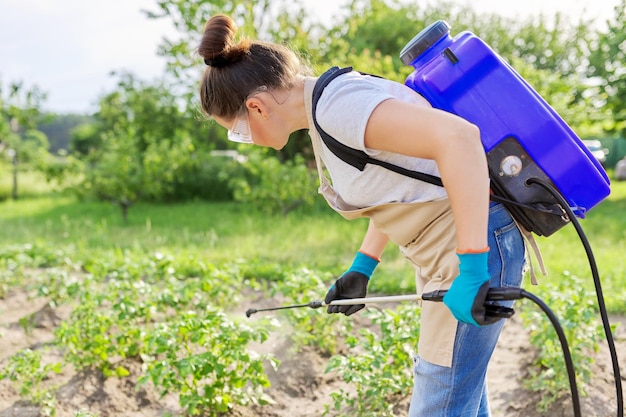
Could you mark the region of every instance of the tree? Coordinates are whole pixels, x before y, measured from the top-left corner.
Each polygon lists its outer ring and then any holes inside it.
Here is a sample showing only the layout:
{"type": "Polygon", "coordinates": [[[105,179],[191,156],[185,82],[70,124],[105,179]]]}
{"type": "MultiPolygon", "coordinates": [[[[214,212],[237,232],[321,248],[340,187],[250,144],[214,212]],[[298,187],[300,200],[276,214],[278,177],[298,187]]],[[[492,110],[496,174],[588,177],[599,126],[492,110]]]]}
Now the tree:
{"type": "Polygon", "coordinates": [[[81,186],[84,191],[94,192],[97,197],[120,207],[123,220],[126,222],[129,208],[138,201],[143,194],[146,185],[141,153],[137,152],[136,144],[134,140],[135,136],[133,129],[124,130],[122,127],[106,133],[104,140],[106,144],[96,164],[87,170],[85,180],[81,186]]]}
{"type": "Polygon", "coordinates": [[[249,36],[254,38],[267,25],[270,8],[270,0],[246,0],[237,2],[225,0],[189,0],[185,1],[173,0],[156,0],[157,10],[144,10],[146,16],[151,19],[168,18],[181,36],[177,39],[164,37],[158,51],[159,55],[165,57],[168,71],[180,82],[180,93],[191,104],[196,97],[195,88],[189,88],[195,86],[202,70],[201,61],[195,52],[204,26],[209,17],[217,13],[225,13],[234,17],[249,36]]]}
{"type": "Polygon", "coordinates": [[[13,170],[12,199],[18,199],[18,175],[20,161],[32,158],[37,149],[44,147],[47,151],[48,144],[47,139],[43,133],[36,131],[36,126],[41,117],[40,108],[41,103],[45,98],[45,94],[35,86],[28,90],[25,89],[22,82],[15,82],[9,84],[9,90],[5,98],[0,83],[0,152],[4,151],[12,162],[13,170]]]}
{"type": "Polygon", "coordinates": [[[591,87],[589,95],[596,97],[597,105],[605,107],[611,112],[612,121],[603,125],[608,132],[620,132],[622,136],[626,136],[626,27],[624,23],[626,19],[626,0],[622,0],[620,4],[615,7],[615,18],[607,22],[607,28],[605,32],[599,32],[597,38],[591,43],[589,74],[593,79],[595,85],[591,87]]]}
{"type": "Polygon", "coordinates": [[[380,57],[390,56],[395,69],[401,77],[407,75],[407,68],[399,61],[399,55],[403,47],[426,26],[438,20],[446,20],[451,26],[451,36],[455,36],[464,30],[470,30],[482,39],[507,60],[520,59],[536,68],[554,71],[567,75],[580,71],[587,39],[589,35],[589,21],[582,21],[572,27],[559,13],[551,18],[544,16],[523,20],[507,18],[494,14],[478,14],[470,6],[462,6],[449,2],[444,2],[429,6],[423,6],[398,0],[352,0],[344,20],[337,23],[329,32],[328,48],[323,53],[326,60],[337,58],[345,59],[369,49],[371,55],[378,53],[380,57]]]}
{"type": "MultiPolygon", "coordinates": [[[[187,109],[199,108],[197,89],[198,82],[205,65],[195,52],[200,40],[204,26],[211,16],[218,13],[223,13],[233,16],[239,27],[239,36],[288,43],[290,47],[301,53],[304,59],[316,61],[320,56],[313,36],[322,34],[321,26],[310,20],[303,4],[286,0],[249,0],[239,1],[217,0],[188,0],[183,2],[176,0],[157,0],[158,9],[144,12],[151,19],[168,18],[180,34],[180,39],[164,38],[159,48],[159,54],[166,57],[168,71],[178,82],[178,92],[184,99],[187,109]]],[[[309,144],[302,140],[294,140],[284,149],[277,153],[279,159],[288,160],[297,155],[311,154],[309,144]]],[[[212,140],[218,140],[217,147],[221,149],[232,149],[235,145],[229,143],[223,135],[213,135],[212,140]]],[[[303,136],[299,131],[295,136],[303,136]]]]}
{"type": "Polygon", "coordinates": [[[98,198],[112,203],[120,207],[123,219],[126,221],[130,207],[138,201],[151,193],[159,194],[162,181],[151,182],[147,180],[144,165],[144,160],[147,150],[156,142],[166,139],[171,140],[175,135],[183,118],[173,95],[169,93],[166,87],[160,84],[150,85],[137,79],[131,74],[124,73],[120,75],[117,89],[101,99],[99,111],[94,115],[95,124],[81,126],[75,133],[73,140],[73,151],[84,157],[84,180],[76,191],[80,194],[93,194],[98,198]]]}
{"type": "Polygon", "coordinates": [[[400,51],[419,31],[429,23],[420,13],[424,11],[417,5],[408,5],[397,0],[388,1],[384,0],[352,0],[347,7],[347,12],[344,20],[337,23],[329,29],[323,53],[323,61],[318,63],[324,69],[328,68],[330,62],[342,62],[337,65],[352,65],[357,69],[400,81],[410,73],[411,69],[405,66],[399,59],[400,51]]]}
{"type": "Polygon", "coordinates": [[[363,71],[377,74],[398,81],[403,81],[414,68],[405,66],[399,60],[400,50],[423,28],[438,20],[446,20],[451,26],[450,34],[453,38],[463,31],[469,30],[478,36],[507,61],[578,131],[593,132],[595,128],[589,123],[602,119],[600,110],[590,111],[591,107],[588,97],[581,93],[586,89],[584,82],[584,50],[590,34],[585,21],[571,26],[559,15],[549,18],[545,16],[521,21],[502,17],[494,14],[477,14],[472,8],[443,2],[433,6],[425,7],[396,0],[352,0],[346,19],[338,23],[330,31],[332,38],[327,42],[326,61],[341,61],[363,71]]]}
{"type": "MultiPolygon", "coordinates": [[[[328,28],[319,23],[310,20],[303,5],[283,0],[270,4],[269,0],[237,2],[224,0],[158,0],[158,11],[146,12],[150,18],[169,18],[181,35],[179,40],[164,39],[159,52],[168,57],[168,68],[184,92],[187,109],[198,107],[197,83],[205,66],[193,51],[199,42],[206,19],[217,13],[227,13],[234,17],[240,28],[240,36],[287,43],[307,58],[316,73],[320,74],[332,65],[351,65],[358,70],[372,73],[401,82],[414,69],[401,63],[399,57],[400,50],[423,28],[439,19],[447,20],[452,26],[451,35],[455,36],[461,31],[469,29],[479,36],[516,68],[573,127],[584,127],[585,131],[592,131],[586,116],[589,98],[581,94],[585,46],[589,32],[585,21],[571,27],[560,15],[520,21],[489,14],[477,14],[473,9],[446,2],[431,6],[420,6],[400,0],[347,0],[346,13],[328,28]]],[[[302,155],[310,161],[312,157],[309,140],[304,140],[305,132],[295,132],[287,147],[280,151],[266,150],[264,156],[277,156],[277,160],[284,165],[302,155]]],[[[228,142],[217,132],[214,140],[228,150],[237,146],[228,142]]],[[[252,197],[243,186],[236,194],[252,197]]],[[[274,165],[267,169],[278,170],[274,165]]]]}
{"type": "MultiPolygon", "coordinates": [[[[123,73],[120,78],[117,88],[101,99],[98,112],[94,114],[94,123],[80,126],[73,132],[72,155],[83,160],[81,165],[83,181],[73,188],[80,195],[92,195],[121,207],[122,218],[127,219],[129,209],[138,201],[172,201],[210,195],[224,195],[205,188],[218,182],[214,179],[215,173],[204,165],[209,159],[209,151],[215,148],[217,141],[209,141],[215,129],[215,124],[198,123],[195,113],[184,109],[177,96],[164,81],[149,83],[138,79],[131,74],[123,73]]],[[[225,132],[220,131],[220,139],[226,141],[225,132]]],[[[72,163],[67,167],[74,169],[77,165],[72,163]]]]}
{"type": "Polygon", "coordinates": [[[117,75],[119,79],[116,90],[103,97],[99,104],[99,110],[94,116],[99,125],[101,132],[116,131],[128,131],[133,130],[133,134],[137,141],[137,151],[144,152],[151,141],[161,138],[170,138],[174,136],[175,132],[188,126],[189,115],[183,113],[178,98],[171,90],[170,85],[163,81],[157,81],[152,83],[141,80],[132,74],[124,72],[117,75]]]}

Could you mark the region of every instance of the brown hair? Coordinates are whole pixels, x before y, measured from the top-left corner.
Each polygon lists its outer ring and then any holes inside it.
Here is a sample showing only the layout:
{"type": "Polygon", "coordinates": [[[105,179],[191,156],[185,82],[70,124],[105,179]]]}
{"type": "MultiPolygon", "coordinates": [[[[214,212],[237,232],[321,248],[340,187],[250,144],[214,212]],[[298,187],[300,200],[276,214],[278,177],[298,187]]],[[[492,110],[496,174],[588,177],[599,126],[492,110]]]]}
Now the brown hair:
{"type": "Polygon", "coordinates": [[[244,107],[244,101],[253,93],[261,88],[274,89],[287,89],[292,87],[300,75],[308,74],[308,69],[302,65],[295,53],[286,47],[278,44],[243,39],[238,42],[235,41],[237,26],[231,17],[224,15],[215,15],[208,20],[198,50],[199,55],[203,57],[207,67],[202,76],[200,88],[201,108],[207,116],[213,115],[225,118],[232,118],[238,116],[244,107]]]}

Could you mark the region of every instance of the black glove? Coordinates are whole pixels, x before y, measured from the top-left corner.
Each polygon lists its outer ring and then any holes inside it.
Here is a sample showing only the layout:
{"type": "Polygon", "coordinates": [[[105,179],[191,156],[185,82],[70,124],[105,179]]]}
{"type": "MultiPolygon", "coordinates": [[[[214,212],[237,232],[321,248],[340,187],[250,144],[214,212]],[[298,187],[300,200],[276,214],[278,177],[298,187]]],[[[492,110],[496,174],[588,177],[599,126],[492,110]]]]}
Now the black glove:
{"type": "MultiPolygon", "coordinates": [[[[325,297],[325,303],[328,304],[334,300],[361,298],[365,297],[369,280],[367,276],[362,273],[354,271],[347,271],[332,285],[325,297]]],[[[326,308],[328,313],[342,313],[349,316],[364,308],[365,304],[357,305],[330,305],[326,308]]]]}

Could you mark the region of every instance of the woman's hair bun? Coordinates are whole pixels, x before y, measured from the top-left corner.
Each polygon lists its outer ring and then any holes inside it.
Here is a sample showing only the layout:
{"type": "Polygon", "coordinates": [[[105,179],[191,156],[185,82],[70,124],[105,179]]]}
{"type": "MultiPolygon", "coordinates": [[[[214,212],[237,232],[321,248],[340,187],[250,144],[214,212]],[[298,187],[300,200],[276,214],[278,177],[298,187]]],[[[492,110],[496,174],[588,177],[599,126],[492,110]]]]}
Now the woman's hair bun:
{"type": "Polygon", "coordinates": [[[205,64],[214,67],[222,67],[236,60],[241,56],[243,51],[235,44],[235,37],[238,28],[235,22],[230,16],[220,14],[211,17],[205,25],[204,33],[198,49],[199,54],[203,57],[205,64]]]}
{"type": "Polygon", "coordinates": [[[216,67],[220,67],[224,66],[227,62],[226,58],[223,54],[219,54],[221,55],[218,55],[213,58],[204,58],[204,63],[209,66],[216,67]]]}

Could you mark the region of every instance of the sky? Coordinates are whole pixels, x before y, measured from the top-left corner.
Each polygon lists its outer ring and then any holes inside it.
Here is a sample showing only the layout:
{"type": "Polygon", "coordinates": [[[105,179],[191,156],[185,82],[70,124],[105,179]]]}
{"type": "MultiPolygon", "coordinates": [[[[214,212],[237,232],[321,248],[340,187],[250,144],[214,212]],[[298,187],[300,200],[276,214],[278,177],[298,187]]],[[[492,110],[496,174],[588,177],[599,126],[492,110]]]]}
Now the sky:
{"type": "MultiPolygon", "coordinates": [[[[153,80],[164,74],[165,60],[157,55],[157,47],[164,36],[174,38],[177,34],[167,19],[149,20],[141,10],[156,10],[155,0],[110,0],[97,2],[86,0],[0,0],[0,85],[5,86],[10,82],[22,81],[26,89],[36,86],[48,95],[42,106],[43,110],[61,113],[90,113],[96,110],[99,98],[114,90],[117,78],[111,75],[111,71],[129,71],[142,80],[153,80]]],[[[560,12],[575,20],[582,16],[602,22],[612,17],[614,8],[621,0],[526,0],[513,2],[500,0],[453,0],[462,5],[471,5],[477,12],[494,12],[508,17],[545,15],[550,16],[560,12]]],[[[302,0],[321,19],[331,19],[347,0],[302,0]]],[[[422,5],[436,0],[410,0],[422,5]]]]}

